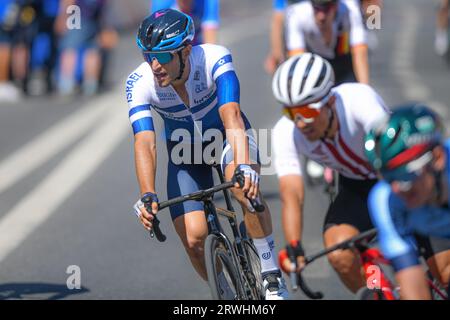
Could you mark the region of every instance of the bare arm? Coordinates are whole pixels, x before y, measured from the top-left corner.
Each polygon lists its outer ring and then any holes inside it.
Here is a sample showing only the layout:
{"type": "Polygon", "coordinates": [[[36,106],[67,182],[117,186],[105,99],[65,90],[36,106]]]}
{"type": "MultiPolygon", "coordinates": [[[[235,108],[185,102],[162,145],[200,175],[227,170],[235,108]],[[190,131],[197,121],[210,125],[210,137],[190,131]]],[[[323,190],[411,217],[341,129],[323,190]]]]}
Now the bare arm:
{"type": "Polygon", "coordinates": [[[424,272],[421,266],[415,266],[408,268],[404,269],[396,273],[396,279],[401,289],[400,295],[402,300],[430,300],[431,298],[424,272]]]}
{"type": "Polygon", "coordinates": [[[285,59],[284,31],[284,12],[277,11],[273,13],[271,25],[271,32],[270,36],[271,50],[268,55],[266,59],[265,66],[266,71],[270,74],[273,74],[276,70],[277,66],[282,63],[285,59]]]}
{"type": "Polygon", "coordinates": [[[134,145],[135,159],[136,172],[141,194],[142,195],[148,192],[156,193],[155,190],[156,164],[156,140],[154,131],[143,131],[135,134],[135,141],[134,145]]]}
{"type": "MultiPolygon", "coordinates": [[[[250,164],[249,148],[247,136],[245,132],[245,126],[243,121],[238,103],[234,102],[230,102],[220,107],[219,112],[226,131],[226,137],[233,151],[235,165],[244,164],[250,164]]],[[[254,184],[246,177],[244,186],[241,190],[251,198],[256,198],[259,192],[258,183],[254,184]]]]}
{"type": "Polygon", "coordinates": [[[221,119],[223,123],[226,130],[226,137],[232,148],[234,156],[234,160],[235,164],[250,164],[249,155],[249,148],[245,130],[244,122],[241,116],[240,109],[238,104],[234,102],[230,102],[220,107],[219,111],[221,119]]]}
{"type": "Polygon", "coordinates": [[[357,45],[353,47],[352,46],[351,50],[353,65],[353,70],[354,68],[356,78],[359,83],[369,84],[370,75],[369,74],[368,50],[367,45],[357,45]]]}

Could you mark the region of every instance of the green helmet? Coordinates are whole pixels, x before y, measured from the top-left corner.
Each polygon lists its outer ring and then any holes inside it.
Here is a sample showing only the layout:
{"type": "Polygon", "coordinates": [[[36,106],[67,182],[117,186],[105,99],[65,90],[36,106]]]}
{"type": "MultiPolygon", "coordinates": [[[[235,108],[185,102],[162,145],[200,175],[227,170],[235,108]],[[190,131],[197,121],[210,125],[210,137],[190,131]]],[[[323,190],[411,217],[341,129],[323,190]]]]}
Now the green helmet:
{"type": "Polygon", "coordinates": [[[337,3],[337,0],[310,0],[311,3],[316,6],[324,6],[337,3]]]}
{"type": "Polygon", "coordinates": [[[398,108],[378,126],[370,131],[365,138],[365,150],[367,158],[376,171],[378,171],[387,182],[398,181],[411,181],[417,176],[417,172],[430,162],[433,158],[430,151],[437,145],[442,144],[444,133],[444,129],[438,116],[428,107],[420,104],[404,105],[398,108]]]}

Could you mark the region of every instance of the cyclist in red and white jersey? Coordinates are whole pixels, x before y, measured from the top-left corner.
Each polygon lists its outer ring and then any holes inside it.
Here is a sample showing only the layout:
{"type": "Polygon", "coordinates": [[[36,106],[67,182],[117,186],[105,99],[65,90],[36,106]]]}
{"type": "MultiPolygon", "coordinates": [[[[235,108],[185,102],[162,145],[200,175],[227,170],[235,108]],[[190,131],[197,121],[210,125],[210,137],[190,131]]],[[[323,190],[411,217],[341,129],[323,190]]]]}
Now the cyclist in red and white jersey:
{"type": "Polygon", "coordinates": [[[304,52],[316,53],[329,61],[333,67],[336,77],[336,84],[351,82],[369,83],[369,71],[367,37],[363,22],[359,3],[354,0],[308,0],[288,7],[286,13],[286,44],[289,57],[304,52]]]}
{"type": "MultiPolygon", "coordinates": [[[[334,87],[334,73],[332,67],[326,60],[315,54],[305,53],[290,58],[279,67],[273,79],[273,92],[278,101],[284,105],[285,116],[280,119],[273,130],[273,153],[279,182],[282,205],[282,217],[285,239],[299,257],[298,264],[301,269],[304,254],[301,245],[303,221],[304,186],[302,175],[301,154],[339,172],[339,192],[329,208],[324,222],[323,231],[324,245],[329,247],[341,242],[373,227],[369,215],[367,204],[368,193],[377,180],[375,174],[367,161],[364,151],[364,139],[374,123],[386,117],[389,112],[380,96],[368,85],[357,83],[349,83],[334,87]]],[[[354,292],[366,285],[357,254],[350,250],[332,252],[327,258],[347,288],[354,292]]],[[[286,252],[282,251],[280,255],[280,264],[286,272],[293,271],[286,252]]]]}

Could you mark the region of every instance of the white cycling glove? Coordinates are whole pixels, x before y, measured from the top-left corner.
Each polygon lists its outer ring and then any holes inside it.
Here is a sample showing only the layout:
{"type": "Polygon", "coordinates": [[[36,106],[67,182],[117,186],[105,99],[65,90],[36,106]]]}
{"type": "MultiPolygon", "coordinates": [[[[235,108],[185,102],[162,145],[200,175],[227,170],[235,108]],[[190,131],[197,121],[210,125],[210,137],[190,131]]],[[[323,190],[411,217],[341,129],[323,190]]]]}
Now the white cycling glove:
{"type": "Polygon", "coordinates": [[[240,172],[242,172],[244,176],[244,177],[249,178],[253,184],[259,184],[259,182],[260,178],[258,173],[254,170],[252,169],[250,165],[242,164],[238,166],[238,168],[240,172]]]}

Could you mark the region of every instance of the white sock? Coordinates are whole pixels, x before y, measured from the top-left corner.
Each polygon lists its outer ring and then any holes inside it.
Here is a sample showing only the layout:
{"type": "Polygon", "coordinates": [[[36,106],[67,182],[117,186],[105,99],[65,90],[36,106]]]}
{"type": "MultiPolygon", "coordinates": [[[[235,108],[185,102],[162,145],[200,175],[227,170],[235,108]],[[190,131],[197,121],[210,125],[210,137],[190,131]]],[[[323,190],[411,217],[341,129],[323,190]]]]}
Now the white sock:
{"type": "Polygon", "coordinates": [[[252,239],[258,253],[259,258],[261,262],[261,273],[263,274],[266,272],[279,270],[274,252],[275,247],[274,242],[272,235],[266,236],[268,237],[257,239],[252,239]]]}

